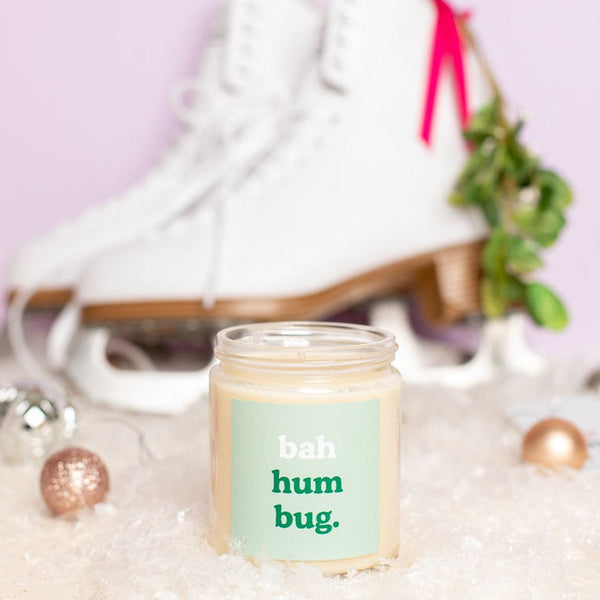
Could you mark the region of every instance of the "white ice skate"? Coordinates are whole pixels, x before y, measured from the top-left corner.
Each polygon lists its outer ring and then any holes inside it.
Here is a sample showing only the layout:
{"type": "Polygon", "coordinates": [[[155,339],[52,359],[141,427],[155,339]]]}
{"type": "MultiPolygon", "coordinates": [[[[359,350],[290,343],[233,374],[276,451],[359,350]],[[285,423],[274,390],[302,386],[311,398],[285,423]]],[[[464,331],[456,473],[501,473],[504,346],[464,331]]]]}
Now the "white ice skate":
{"type": "MultiPolygon", "coordinates": [[[[419,136],[426,86],[430,76],[430,52],[435,23],[450,10],[443,2],[426,0],[332,1],[321,59],[297,103],[297,116],[276,148],[245,177],[234,174],[190,220],[180,221],[160,236],[105,254],[89,264],[78,284],[77,297],[86,326],[77,337],[68,367],[69,376],[87,396],[125,408],[169,412],[183,408],[205,389],[206,369],[192,373],[158,372],[145,375],[114,369],[106,359],[107,330],[97,327],[103,323],[163,322],[308,319],[326,316],[349,306],[406,291],[416,292],[430,318],[447,322],[477,310],[480,243],[488,232],[477,214],[450,206],[446,198],[466,156],[450,77],[444,77],[438,88],[432,145],[428,147],[419,136]]],[[[486,98],[486,86],[476,64],[467,56],[469,94],[475,107],[486,98]]]]}
{"type": "Polygon", "coordinates": [[[310,58],[316,53],[323,13],[312,0],[229,0],[226,4],[198,76],[176,88],[182,95],[188,90],[194,98],[189,106],[179,101],[175,110],[185,123],[184,130],[174,144],[144,179],[123,193],[23,245],[14,257],[8,276],[9,295],[13,297],[17,290],[29,290],[28,306],[61,307],[71,297],[73,285],[83,265],[92,257],[119,244],[136,239],[163,224],[201,200],[220,180],[224,172],[253,163],[276,139],[278,126],[310,58]]]}

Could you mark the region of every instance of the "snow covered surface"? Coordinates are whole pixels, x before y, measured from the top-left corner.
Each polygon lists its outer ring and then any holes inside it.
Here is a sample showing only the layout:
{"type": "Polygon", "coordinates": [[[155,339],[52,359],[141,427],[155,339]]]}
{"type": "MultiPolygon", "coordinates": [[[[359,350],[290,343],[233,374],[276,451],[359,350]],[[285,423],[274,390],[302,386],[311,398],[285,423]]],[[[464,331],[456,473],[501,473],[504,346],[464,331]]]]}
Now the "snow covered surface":
{"type": "MultiPolygon", "coordinates": [[[[18,467],[0,463],[0,598],[127,600],[132,599],[185,600],[217,598],[293,600],[306,598],[508,600],[599,598],[600,583],[600,470],[591,466],[579,472],[544,473],[519,461],[521,435],[506,417],[506,409],[525,398],[548,406],[557,393],[574,390],[584,377],[583,367],[560,366],[538,381],[508,380],[468,393],[431,389],[405,389],[403,404],[402,546],[399,558],[375,570],[338,577],[324,577],[308,566],[288,567],[274,563],[255,566],[237,556],[217,556],[206,541],[208,482],[207,399],[181,418],[167,418],[115,413],[78,401],[82,425],[75,443],[96,451],[104,458],[112,478],[109,502],[70,521],[51,517],[41,499],[38,482],[41,465],[18,467]],[[139,451],[138,436],[131,426],[140,428],[155,459],[148,459],[139,451]]],[[[8,382],[15,377],[15,367],[6,361],[0,365],[0,377],[8,382]]]]}

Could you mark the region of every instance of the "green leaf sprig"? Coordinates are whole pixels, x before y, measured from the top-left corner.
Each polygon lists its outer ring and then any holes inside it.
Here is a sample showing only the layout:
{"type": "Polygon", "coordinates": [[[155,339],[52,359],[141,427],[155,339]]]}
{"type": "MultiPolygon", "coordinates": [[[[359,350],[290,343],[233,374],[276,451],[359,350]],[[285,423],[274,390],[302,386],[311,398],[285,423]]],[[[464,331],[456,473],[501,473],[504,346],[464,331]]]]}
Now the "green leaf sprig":
{"type": "Polygon", "coordinates": [[[474,206],[479,209],[492,230],[482,252],[483,274],[481,296],[483,313],[489,317],[501,317],[512,307],[524,307],[537,324],[556,330],[564,328],[568,321],[567,311],[558,296],[544,285],[532,279],[532,274],[542,266],[541,252],[554,244],[566,223],[564,211],[572,203],[572,192],[566,181],[555,172],[542,167],[538,158],[531,154],[518,138],[524,123],[520,120],[512,125],[506,117],[501,97],[497,94],[492,101],[484,106],[473,118],[464,132],[464,137],[473,147],[449,201],[458,206],[474,206]]]}
{"type": "Polygon", "coordinates": [[[519,139],[524,124],[522,120],[512,123],[507,118],[502,94],[470,30],[463,24],[462,33],[479,64],[494,93],[492,101],[482,107],[473,117],[463,133],[472,150],[451,194],[450,201],[457,206],[474,206],[480,210],[491,230],[482,253],[482,266],[481,303],[484,314],[491,318],[505,315],[510,308],[523,307],[536,323],[554,330],[564,329],[568,322],[568,316],[565,306],[556,294],[545,285],[534,280],[533,273],[543,266],[542,251],[555,243],[566,223],[565,210],[572,202],[572,192],[568,184],[559,174],[542,166],[539,159],[531,153],[519,139]]]}

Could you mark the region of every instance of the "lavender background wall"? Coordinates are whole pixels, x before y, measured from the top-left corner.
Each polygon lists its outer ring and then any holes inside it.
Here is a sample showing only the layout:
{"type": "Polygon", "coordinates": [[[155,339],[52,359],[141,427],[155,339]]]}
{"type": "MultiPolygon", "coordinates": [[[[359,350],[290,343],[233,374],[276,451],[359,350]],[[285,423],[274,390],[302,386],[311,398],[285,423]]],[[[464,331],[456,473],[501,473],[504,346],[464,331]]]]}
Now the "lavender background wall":
{"type": "MultiPolygon", "coordinates": [[[[191,74],[198,63],[214,0],[104,0],[100,2],[22,0],[5,4],[0,25],[0,286],[10,252],[19,242],[95,204],[137,179],[164,149],[177,126],[166,103],[170,85],[180,77],[191,74]]],[[[558,247],[550,252],[543,278],[561,291],[573,313],[570,328],[560,335],[531,330],[537,346],[555,355],[600,355],[599,269],[600,241],[598,230],[600,211],[596,182],[600,176],[600,71],[596,62],[600,54],[600,4],[594,0],[472,0],[468,5],[474,9],[473,24],[507,94],[516,108],[527,109],[531,116],[526,137],[550,164],[560,168],[570,179],[578,196],[567,231],[558,247]]]]}

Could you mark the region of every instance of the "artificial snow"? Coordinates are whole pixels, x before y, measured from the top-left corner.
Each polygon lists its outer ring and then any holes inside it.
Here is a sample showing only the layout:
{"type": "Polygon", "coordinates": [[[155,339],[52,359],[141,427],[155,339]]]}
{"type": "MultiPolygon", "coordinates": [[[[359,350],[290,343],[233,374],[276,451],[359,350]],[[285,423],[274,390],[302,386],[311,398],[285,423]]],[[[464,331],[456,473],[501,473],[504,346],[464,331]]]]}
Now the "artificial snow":
{"type": "Polygon", "coordinates": [[[207,542],[208,461],[207,399],[182,417],[170,418],[117,413],[77,401],[82,426],[74,442],[102,455],[112,477],[108,502],[71,520],[52,517],[41,499],[38,482],[41,465],[11,466],[0,462],[0,598],[125,600],[266,599],[290,600],[314,598],[456,600],[600,599],[600,471],[592,465],[581,471],[546,472],[520,462],[520,433],[506,417],[506,410],[518,400],[555,403],[557,394],[575,389],[585,375],[565,367],[553,369],[553,375],[532,380],[507,380],[469,392],[405,387],[403,399],[401,537],[400,557],[374,570],[337,577],[323,577],[314,568],[267,563],[256,566],[238,556],[217,556],[207,542]],[[142,432],[152,457],[140,447],[137,430],[142,432]]]}

